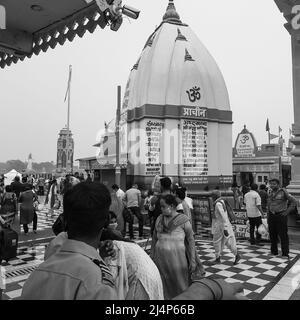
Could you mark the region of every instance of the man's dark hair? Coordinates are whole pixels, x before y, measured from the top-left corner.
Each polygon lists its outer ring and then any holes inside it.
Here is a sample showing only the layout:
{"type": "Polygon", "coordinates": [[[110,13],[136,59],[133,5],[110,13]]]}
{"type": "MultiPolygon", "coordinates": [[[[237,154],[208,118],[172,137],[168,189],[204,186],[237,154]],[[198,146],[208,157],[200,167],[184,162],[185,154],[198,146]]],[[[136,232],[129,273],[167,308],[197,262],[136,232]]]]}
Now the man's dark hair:
{"type": "Polygon", "coordinates": [[[259,188],[261,190],[266,190],[266,188],[267,188],[265,184],[261,184],[259,188]]]}
{"type": "Polygon", "coordinates": [[[15,182],[20,182],[20,177],[18,176],[17,175],[14,179],[15,182]]]}
{"type": "Polygon", "coordinates": [[[170,178],[166,177],[164,177],[160,179],[161,188],[165,190],[170,190],[171,188],[172,183],[170,178]]]}
{"type": "Polygon", "coordinates": [[[148,194],[147,192],[148,196],[148,197],[154,195],[154,193],[152,189],[148,190],[148,194]]]}
{"type": "Polygon", "coordinates": [[[185,192],[184,188],[177,188],[176,193],[176,194],[180,200],[184,200],[185,198],[185,192]]]}
{"type": "Polygon", "coordinates": [[[251,190],[257,191],[258,189],[258,185],[254,183],[251,185],[251,190]]]}
{"type": "Polygon", "coordinates": [[[164,200],[165,201],[167,205],[172,206],[176,208],[178,204],[176,199],[174,195],[170,194],[168,194],[163,196],[162,195],[161,200],[164,200]]]}
{"type": "Polygon", "coordinates": [[[276,182],[279,186],[280,184],[280,183],[279,179],[275,178],[271,179],[270,178],[269,182],[276,182]]]}
{"type": "Polygon", "coordinates": [[[117,219],[117,214],[116,216],[115,212],[111,211],[109,211],[109,220],[113,219],[117,219]]]}
{"type": "Polygon", "coordinates": [[[22,183],[26,183],[27,181],[27,176],[23,176],[25,177],[22,177],[22,183]]]}
{"type": "Polygon", "coordinates": [[[64,197],[63,205],[64,213],[68,230],[68,238],[73,239],[78,237],[91,238],[96,237],[104,226],[108,219],[109,209],[111,202],[110,193],[106,186],[100,183],[93,183],[83,182],[78,184],[71,189],[67,191],[64,197]]]}
{"type": "Polygon", "coordinates": [[[113,184],[112,187],[113,190],[118,190],[119,188],[120,187],[116,184],[113,184]]]}
{"type": "Polygon", "coordinates": [[[12,192],[12,187],[9,185],[8,184],[5,188],[5,191],[8,192],[12,192]]]}

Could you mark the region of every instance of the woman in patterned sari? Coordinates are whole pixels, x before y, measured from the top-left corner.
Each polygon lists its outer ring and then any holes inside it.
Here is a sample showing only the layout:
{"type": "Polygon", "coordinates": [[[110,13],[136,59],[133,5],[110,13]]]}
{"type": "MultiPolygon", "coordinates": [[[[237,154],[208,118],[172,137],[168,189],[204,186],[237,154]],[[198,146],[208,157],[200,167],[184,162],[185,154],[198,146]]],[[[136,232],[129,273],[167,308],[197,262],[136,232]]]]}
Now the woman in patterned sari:
{"type": "Polygon", "coordinates": [[[151,256],[158,268],[160,272],[163,284],[164,294],[165,299],[167,300],[171,299],[180,294],[188,288],[191,282],[192,274],[196,271],[195,250],[195,244],[192,227],[188,217],[187,216],[176,211],[177,203],[176,198],[172,195],[166,195],[161,197],[161,207],[162,213],[158,218],[156,222],[152,241],[151,256]]]}

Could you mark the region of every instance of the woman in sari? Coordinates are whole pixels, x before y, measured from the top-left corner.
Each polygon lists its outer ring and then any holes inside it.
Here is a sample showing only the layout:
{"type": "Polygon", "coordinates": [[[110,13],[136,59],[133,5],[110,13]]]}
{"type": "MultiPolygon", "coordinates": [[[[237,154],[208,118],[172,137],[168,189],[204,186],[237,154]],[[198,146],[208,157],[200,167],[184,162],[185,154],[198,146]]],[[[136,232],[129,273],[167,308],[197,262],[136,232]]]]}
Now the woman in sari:
{"type": "Polygon", "coordinates": [[[5,191],[1,200],[0,205],[1,209],[0,210],[0,215],[4,220],[7,224],[11,225],[14,221],[17,211],[17,199],[15,194],[12,190],[11,185],[10,187],[9,185],[5,187],[5,191]]]}
{"type": "Polygon", "coordinates": [[[172,195],[166,195],[161,197],[160,202],[162,213],[157,219],[153,235],[151,251],[151,256],[158,268],[162,279],[165,299],[167,300],[171,299],[180,294],[188,288],[191,282],[192,275],[196,270],[194,234],[192,228],[189,218],[185,215],[176,211],[177,203],[176,198],[172,195]]]}
{"type": "Polygon", "coordinates": [[[20,208],[20,222],[23,226],[24,231],[25,235],[28,235],[29,227],[28,229],[28,224],[31,224],[33,221],[33,232],[36,233],[37,227],[37,215],[34,206],[34,202],[38,200],[37,195],[33,192],[32,187],[32,185],[28,184],[24,186],[25,190],[21,193],[19,198],[20,208]]]}
{"type": "Polygon", "coordinates": [[[49,209],[48,214],[46,214],[47,217],[49,213],[53,218],[54,211],[54,207],[55,203],[58,199],[58,195],[57,180],[55,179],[50,182],[50,186],[46,197],[45,204],[46,206],[47,204],[49,205],[49,209]]]}
{"type": "MultiPolygon", "coordinates": [[[[183,188],[177,188],[175,193],[177,198],[176,199],[178,204],[177,208],[177,212],[185,214],[189,219],[189,220],[192,226],[193,224],[191,210],[185,200],[186,194],[186,190],[183,188]]],[[[203,278],[204,277],[206,273],[203,265],[197,252],[196,247],[195,249],[195,256],[196,264],[197,266],[195,271],[192,276],[192,280],[199,279],[203,278]]]]}

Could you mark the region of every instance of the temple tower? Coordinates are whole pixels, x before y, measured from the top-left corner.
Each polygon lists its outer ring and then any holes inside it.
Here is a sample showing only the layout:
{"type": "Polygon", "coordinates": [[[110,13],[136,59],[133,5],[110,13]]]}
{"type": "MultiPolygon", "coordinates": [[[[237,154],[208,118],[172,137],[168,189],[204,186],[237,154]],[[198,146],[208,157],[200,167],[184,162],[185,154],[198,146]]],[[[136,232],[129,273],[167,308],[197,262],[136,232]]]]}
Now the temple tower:
{"type": "Polygon", "coordinates": [[[64,128],[60,131],[57,143],[57,173],[71,173],[73,170],[73,163],[74,145],[74,141],[72,137],[72,133],[68,134],[68,132],[67,128],[64,128]]]}

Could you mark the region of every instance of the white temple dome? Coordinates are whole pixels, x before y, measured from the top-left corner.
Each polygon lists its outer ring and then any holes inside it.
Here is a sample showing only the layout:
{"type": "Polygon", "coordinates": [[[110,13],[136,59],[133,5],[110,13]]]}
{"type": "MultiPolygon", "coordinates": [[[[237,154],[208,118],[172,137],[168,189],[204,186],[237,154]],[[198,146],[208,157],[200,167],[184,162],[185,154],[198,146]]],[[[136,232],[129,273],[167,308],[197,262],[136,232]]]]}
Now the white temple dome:
{"type": "Polygon", "coordinates": [[[169,1],[168,7],[161,24],[149,38],[138,61],[133,68],[130,75],[127,87],[128,96],[125,95],[123,109],[133,109],[141,107],[145,105],[196,106],[212,109],[230,111],[230,106],[228,93],[224,79],[220,70],[216,62],[202,43],[189,26],[181,22],[180,18],[175,8],[173,1],[169,1]],[[194,88],[200,88],[199,94],[202,97],[195,102],[195,97],[190,97],[188,92],[194,88]]]}

